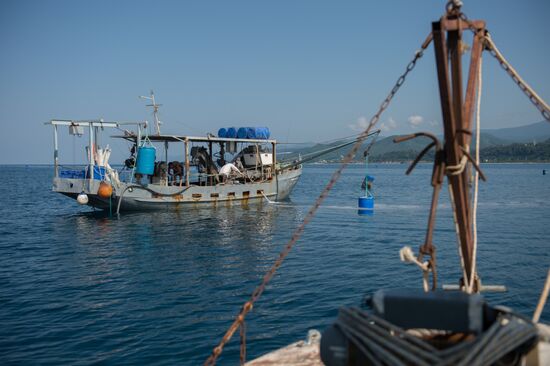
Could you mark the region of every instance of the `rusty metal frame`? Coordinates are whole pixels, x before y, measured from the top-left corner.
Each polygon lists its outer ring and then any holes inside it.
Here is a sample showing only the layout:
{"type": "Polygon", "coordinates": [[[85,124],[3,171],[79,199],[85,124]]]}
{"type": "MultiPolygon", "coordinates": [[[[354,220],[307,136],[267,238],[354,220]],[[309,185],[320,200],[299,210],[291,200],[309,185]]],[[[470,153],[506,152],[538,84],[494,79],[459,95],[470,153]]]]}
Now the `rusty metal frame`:
{"type": "MultiPolygon", "coordinates": [[[[458,166],[466,154],[471,138],[471,124],[477,79],[483,45],[478,36],[474,37],[466,95],[463,98],[462,81],[462,30],[469,26],[458,17],[449,14],[439,21],[432,23],[432,29],[443,121],[445,142],[444,146],[446,166],[458,166]]],[[[471,209],[469,199],[468,169],[464,169],[457,175],[447,174],[452,196],[458,229],[458,238],[462,255],[465,273],[464,283],[469,283],[473,262],[473,246],[471,222],[471,209]]],[[[484,31],[484,21],[474,21],[479,33],[484,31]]]]}

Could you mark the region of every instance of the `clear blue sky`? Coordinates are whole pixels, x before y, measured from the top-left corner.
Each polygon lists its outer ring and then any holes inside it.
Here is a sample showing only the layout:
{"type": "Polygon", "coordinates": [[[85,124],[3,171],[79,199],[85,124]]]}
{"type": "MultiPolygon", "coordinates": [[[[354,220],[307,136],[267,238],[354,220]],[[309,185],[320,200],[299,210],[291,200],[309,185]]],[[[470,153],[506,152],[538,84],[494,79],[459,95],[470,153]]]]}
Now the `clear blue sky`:
{"type": "MultiPolygon", "coordinates": [[[[284,141],[322,141],[355,133],[352,128],[362,117],[370,118],[429,31],[431,22],[442,14],[445,1],[159,1],[4,1],[0,2],[0,123],[4,133],[0,149],[0,163],[52,163],[52,131],[42,123],[52,118],[123,120],[152,120],[150,112],[137,97],[153,89],[162,107],[163,132],[198,135],[216,131],[221,126],[262,125],[270,127],[275,138],[284,141]]],[[[550,100],[549,48],[550,30],[550,2],[546,0],[520,1],[466,0],[463,10],[471,17],[485,19],[496,43],[507,58],[544,99],[550,100]]],[[[381,120],[389,135],[418,129],[437,131],[441,120],[432,46],[381,120]]],[[[485,52],[482,115],[484,128],[510,127],[541,121],[542,117],[490,56],[485,52]]]]}

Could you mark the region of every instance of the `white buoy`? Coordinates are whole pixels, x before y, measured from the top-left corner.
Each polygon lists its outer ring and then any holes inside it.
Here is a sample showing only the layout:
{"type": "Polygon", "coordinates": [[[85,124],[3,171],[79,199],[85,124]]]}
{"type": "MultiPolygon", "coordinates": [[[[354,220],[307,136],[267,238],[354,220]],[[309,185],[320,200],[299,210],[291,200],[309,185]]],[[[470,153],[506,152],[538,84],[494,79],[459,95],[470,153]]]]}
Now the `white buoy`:
{"type": "Polygon", "coordinates": [[[89,200],[88,195],[83,192],[77,196],[77,202],[82,205],[86,205],[87,204],[89,200]]]}

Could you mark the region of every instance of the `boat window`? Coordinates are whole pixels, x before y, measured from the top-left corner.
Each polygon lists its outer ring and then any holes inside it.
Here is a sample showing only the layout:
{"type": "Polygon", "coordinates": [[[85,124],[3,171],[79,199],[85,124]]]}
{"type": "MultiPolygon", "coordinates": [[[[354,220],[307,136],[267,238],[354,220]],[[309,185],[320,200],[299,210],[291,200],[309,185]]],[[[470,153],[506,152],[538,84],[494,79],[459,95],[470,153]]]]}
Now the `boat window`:
{"type": "Polygon", "coordinates": [[[250,193],[249,191],[245,191],[242,193],[243,197],[249,197],[250,193]]]}
{"type": "Polygon", "coordinates": [[[219,197],[219,193],[212,193],[211,192],[210,197],[214,198],[218,198],[219,197]]]}

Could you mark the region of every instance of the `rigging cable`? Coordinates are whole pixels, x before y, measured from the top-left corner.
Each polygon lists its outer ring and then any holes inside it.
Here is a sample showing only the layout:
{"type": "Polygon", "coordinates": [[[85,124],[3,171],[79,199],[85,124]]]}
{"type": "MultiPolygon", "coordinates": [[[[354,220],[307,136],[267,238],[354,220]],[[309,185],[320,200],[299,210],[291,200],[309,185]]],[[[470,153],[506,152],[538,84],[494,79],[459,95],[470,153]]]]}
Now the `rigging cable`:
{"type": "MultiPolygon", "coordinates": [[[[284,165],[283,169],[290,168],[315,159],[316,158],[325,154],[338,150],[342,148],[353,144],[359,141],[362,141],[366,139],[371,136],[376,135],[373,141],[375,141],[377,137],[381,130],[377,130],[372,132],[365,136],[359,136],[355,139],[351,141],[316,152],[309,153],[304,155],[305,156],[312,155],[306,158],[300,158],[299,160],[295,161],[288,165],[284,165]]],[[[285,161],[281,161],[281,165],[285,163],[285,161]]],[[[368,147],[372,146],[372,142],[368,147]]]]}

